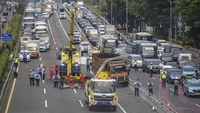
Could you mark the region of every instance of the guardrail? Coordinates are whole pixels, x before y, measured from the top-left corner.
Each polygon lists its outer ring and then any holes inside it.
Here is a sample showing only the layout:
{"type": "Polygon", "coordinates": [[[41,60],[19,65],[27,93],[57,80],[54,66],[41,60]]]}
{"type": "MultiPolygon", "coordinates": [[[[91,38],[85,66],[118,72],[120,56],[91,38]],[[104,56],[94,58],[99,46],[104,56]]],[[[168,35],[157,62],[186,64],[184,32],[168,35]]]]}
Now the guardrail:
{"type": "MultiPolygon", "coordinates": [[[[150,96],[148,91],[144,90],[146,89],[142,87],[140,87],[139,94],[140,92],[140,97],[144,99],[147,103],[153,107],[154,107],[154,109],[160,113],[177,113],[174,109],[170,107],[165,103],[155,96],[153,95],[150,96]]],[[[129,80],[129,87],[132,91],[136,90],[134,88],[134,82],[133,80],[129,80]]]]}

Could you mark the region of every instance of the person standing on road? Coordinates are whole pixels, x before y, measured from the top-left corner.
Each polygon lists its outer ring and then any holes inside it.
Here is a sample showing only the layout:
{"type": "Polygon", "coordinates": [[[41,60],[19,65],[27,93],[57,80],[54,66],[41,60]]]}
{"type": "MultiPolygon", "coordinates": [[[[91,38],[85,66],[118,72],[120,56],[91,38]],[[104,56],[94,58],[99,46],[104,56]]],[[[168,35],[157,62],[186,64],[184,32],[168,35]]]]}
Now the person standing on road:
{"type": "Polygon", "coordinates": [[[16,69],[18,68],[19,60],[20,59],[16,57],[15,61],[15,65],[16,69]]]}
{"type": "Polygon", "coordinates": [[[138,63],[135,59],[134,61],[134,65],[135,71],[138,71],[138,67],[137,66],[138,63]]]}
{"type": "Polygon", "coordinates": [[[90,60],[91,59],[87,58],[86,63],[87,70],[89,73],[90,69],[90,60]]]}
{"type": "Polygon", "coordinates": [[[14,78],[17,78],[18,74],[17,69],[14,65],[13,70],[14,78]]]}
{"type": "Polygon", "coordinates": [[[59,79],[58,74],[55,74],[53,78],[54,82],[54,88],[58,88],[58,81],[59,79]]]}
{"type": "Polygon", "coordinates": [[[149,68],[149,76],[152,77],[153,77],[153,73],[152,75],[153,71],[153,65],[151,61],[149,68]]]}
{"type": "Polygon", "coordinates": [[[174,83],[174,95],[178,95],[178,90],[179,84],[178,80],[175,80],[174,83]]]}
{"type": "Polygon", "coordinates": [[[55,73],[58,74],[59,66],[57,63],[55,66],[55,73]]]}
{"type": "Polygon", "coordinates": [[[32,69],[29,74],[30,84],[31,85],[35,86],[34,85],[34,70],[32,69]]]}
{"type": "Polygon", "coordinates": [[[138,78],[136,82],[135,83],[135,87],[134,85],[135,89],[135,96],[139,96],[139,89],[141,85],[141,83],[138,78]]]}
{"type": "Polygon", "coordinates": [[[167,75],[166,72],[163,72],[162,76],[161,74],[162,83],[162,87],[165,88],[166,88],[166,79],[167,75]]]}
{"type": "Polygon", "coordinates": [[[33,76],[35,77],[36,85],[37,86],[39,86],[41,78],[40,74],[38,73],[37,73],[33,76]]]}
{"type": "Polygon", "coordinates": [[[49,75],[50,75],[49,80],[53,80],[53,77],[55,73],[54,72],[54,68],[55,67],[51,66],[49,72],[50,72],[49,75]]]}
{"type": "Polygon", "coordinates": [[[80,77],[80,87],[81,89],[84,88],[85,80],[85,75],[81,74],[80,77]]]}
{"type": "Polygon", "coordinates": [[[42,77],[42,69],[41,65],[39,65],[37,70],[39,75],[42,77]]]}
{"type": "Polygon", "coordinates": [[[148,83],[147,83],[149,94],[149,96],[153,95],[153,82],[150,81],[150,79],[148,83]]]}
{"type": "Polygon", "coordinates": [[[64,75],[60,76],[60,89],[63,89],[64,83],[64,76],[62,76],[64,75]]]}
{"type": "Polygon", "coordinates": [[[27,63],[27,54],[24,50],[23,55],[23,62],[26,63],[27,63]]]}

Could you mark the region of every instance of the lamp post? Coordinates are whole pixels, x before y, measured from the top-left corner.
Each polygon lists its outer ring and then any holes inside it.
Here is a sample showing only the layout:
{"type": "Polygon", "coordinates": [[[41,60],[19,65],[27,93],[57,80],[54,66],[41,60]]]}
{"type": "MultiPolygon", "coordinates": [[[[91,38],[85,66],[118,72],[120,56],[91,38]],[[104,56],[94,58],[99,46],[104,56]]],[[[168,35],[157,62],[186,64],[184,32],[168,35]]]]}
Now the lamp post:
{"type": "Polygon", "coordinates": [[[113,3],[112,2],[114,1],[111,0],[111,5],[110,3],[111,7],[111,19],[110,17],[111,21],[111,24],[113,24],[113,3]]]}
{"type": "Polygon", "coordinates": [[[169,36],[168,40],[170,41],[172,38],[172,2],[173,1],[169,0],[170,4],[170,23],[169,36]]]}
{"type": "Polygon", "coordinates": [[[128,0],[126,0],[126,32],[128,35],[128,0]]]}

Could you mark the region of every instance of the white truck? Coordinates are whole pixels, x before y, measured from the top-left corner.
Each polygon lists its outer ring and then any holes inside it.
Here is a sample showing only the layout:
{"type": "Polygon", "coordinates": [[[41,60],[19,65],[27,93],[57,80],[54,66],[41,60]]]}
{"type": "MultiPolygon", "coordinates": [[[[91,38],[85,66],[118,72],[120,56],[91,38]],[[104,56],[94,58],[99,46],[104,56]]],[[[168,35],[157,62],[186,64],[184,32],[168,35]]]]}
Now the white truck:
{"type": "Polygon", "coordinates": [[[114,25],[106,25],[105,28],[106,34],[115,35],[116,33],[116,29],[114,25]]]}
{"type": "Polygon", "coordinates": [[[191,61],[192,59],[192,54],[190,53],[179,53],[178,58],[178,62],[179,66],[183,66],[181,64],[186,61],[191,61]]]}
{"type": "Polygon", "coordinates": [[[26,47],[30,54],[30,57],[33,58],[38,58],[40,53],[39,50],[39,40],[31,40],[27,43],[26,47]]]}

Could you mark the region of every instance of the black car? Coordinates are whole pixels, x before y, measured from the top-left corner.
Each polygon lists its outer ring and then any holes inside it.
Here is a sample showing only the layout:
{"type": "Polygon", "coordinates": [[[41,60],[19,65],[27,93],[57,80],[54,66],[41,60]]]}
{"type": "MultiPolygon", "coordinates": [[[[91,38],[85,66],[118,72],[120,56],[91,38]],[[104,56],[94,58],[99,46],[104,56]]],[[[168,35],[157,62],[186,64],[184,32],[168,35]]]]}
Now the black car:
{"type": "Polygon", "coordinates": [[[148,72],[149,74],[150,70],[149,68],[152,64],[153,68],[152,70],[153,72],[154,73],[159,73],[160,71],[160,70],[162,63],[160,59],[143,59],[143,72],[148,72]]]}

